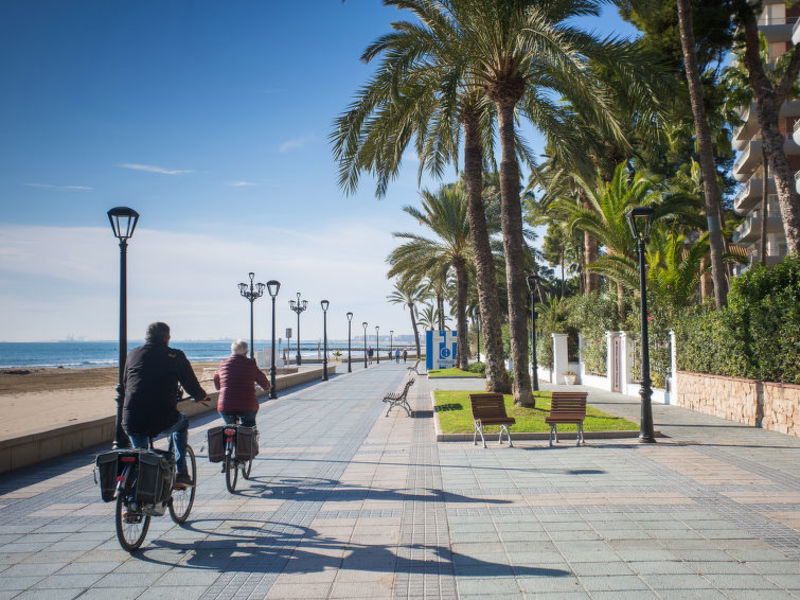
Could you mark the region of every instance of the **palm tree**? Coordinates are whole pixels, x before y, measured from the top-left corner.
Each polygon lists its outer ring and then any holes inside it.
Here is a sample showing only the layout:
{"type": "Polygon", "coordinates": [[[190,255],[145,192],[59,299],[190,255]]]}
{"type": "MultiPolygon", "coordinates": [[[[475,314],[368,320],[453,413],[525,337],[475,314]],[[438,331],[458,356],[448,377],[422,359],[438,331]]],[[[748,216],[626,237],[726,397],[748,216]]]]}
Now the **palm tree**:
{"type": "Polygon", "coordinates": [[[683,50],[685,71],[689,90],[692,111],[694,118],[703,180],[710,247],[712,278],[717,309],[727,304],[727,290],[723,268],[723,243],[719,213],[722,200],[718,184],[712,141],[702,95],[702,86],[697,61],[693,27],[689,0],[677,0],[677,4],[681,44],[683,50]]]}
{"type": "MultiPolygon", "coordinates": [[[[409,240],[390,253],[388,261],[392,266],[388,274],[392,276],[415,269],[425,272],[438,270],[445,273],[451,266],[455,273],[456,289],[456,314],[458,343],[457,347],[456,364],[459,368],[466,369],[468,365],[466,346],[467,337],[466,322],[466,309],[468,278],[468,264],[471,259],[471,250],[469,242],[469,225],[467,217],[467,206],[462,189],[458,185],[443,186],[436,195],[426,190],[420,193],[422,199],[421,210],[411,206],[402,207],[404,211],[414,217],[418,223],[436,235],[434,239],[411,233],[393,233],[394,237],[409,240]]],[[[441,278],[434,278],[437,283],[441,278]]]]}
{"type": "Polygon", "coordinates": [[[417,357],[421,357],[421,349],[419,335],[416,320],[416,305],[423,300],[423,289],[420,284],[406,278],[402,279],[395,283],[393,292],[387,298],[390,303],[397,304],[401,304],[409,309],[412,327],[412,331],[414,332],[417,357]]]}
{"type": "Polygon", "coordinates": [[[340,185],[351,192],[356,189],[360,172],[367,171],[377,175],[377,195],[382,197],[390,181],[397,175],[406,146],[414,139],[416,152],[420,159],[420,174],[424,169],[439,177],[446,162],[457,163],[460,127],[464,127],[464,175],[470,232],[473,247],[486,357],[486,389],[495,392],[508,392],[510,385],[504,366],[500,308],[496,292],[496,276],[481,193],[483,163],[491,161],[493,145],[493,107],[477,87],[467,80],[461,42],[461,32],[446,3],[420,1],[386,0],[386,4],[410,10],[418,20],[417,24],[405,21],[392,24],[394,32],[378,39],[362,54],[362,60],[369,62],[379,55],[385,56],[376,75],[361,91],[346,113],[337,119],[333,134],[334,154],[340,165],[340,185]]]}

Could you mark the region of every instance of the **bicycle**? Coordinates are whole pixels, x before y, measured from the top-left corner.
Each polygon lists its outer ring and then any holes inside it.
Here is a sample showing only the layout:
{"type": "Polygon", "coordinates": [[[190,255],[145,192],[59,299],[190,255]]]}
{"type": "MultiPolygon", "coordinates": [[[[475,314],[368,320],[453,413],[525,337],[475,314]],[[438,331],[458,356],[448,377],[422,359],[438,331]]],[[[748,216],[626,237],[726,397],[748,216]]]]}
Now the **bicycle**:
{"type": "Polygon", "coordinates": [[[192,485],[175,487],[175,477],[174,460],[166,478],[160,484],[168,487],[168,495],[162,490],[163,500],[150,503],[138,501],[137,495],[140,471],[143,456],[158,457],[166,460],[170,457],[174,457],[174,441],[170,435],[169,449],[165,452],[154,449],[151,437],[148,450],[131,449],[118,452],[118,459],[122,465],[122,472],[117,476],[115,520],[117,538],[122,548],[131,553],[139,549],[146,536],[152,516],[161,516],[168,510],[173,521],[178,524],[182,524],[187,520],[195,499],[197,467],[194,451],[188,443],[186,451],[187,473],[191,479],[192,485]]]}
{"type": "MultiPolygon", "coordinates": [[[[249,479],[251,473],[253,461],[252,444],[252,437],[250,441],[251,447],[251,451],[247,458],[240,459],[238,449],[238,440],[240,433],[244,433],[241,428],[246,426],[235,423],[233,424],[228,424],[223,427],[223,432],[225,439],[225,453],[223,461],[223,470],[225,474],[226,486],[230,493],[234,493],[238,478],[238,474],[240,469],[245,480],[249,479]]],[[[252,435],[257,437],[257,429],[254,427],[247,427],[248,430],[252,430],[252,435]]],[[[236,421],[241,421],[242,417],[238,417],[236,421]]]]}

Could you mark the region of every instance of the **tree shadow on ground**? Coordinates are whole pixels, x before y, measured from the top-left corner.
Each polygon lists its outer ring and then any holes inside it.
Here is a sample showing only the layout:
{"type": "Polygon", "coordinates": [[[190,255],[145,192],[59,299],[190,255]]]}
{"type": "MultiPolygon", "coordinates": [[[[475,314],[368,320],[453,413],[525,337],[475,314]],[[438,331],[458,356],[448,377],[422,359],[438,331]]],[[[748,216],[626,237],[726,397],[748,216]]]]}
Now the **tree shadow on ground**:
{"type": "Polygon", "coordinates": [[[216,570],[223,572],[269,573],[311,573],[334,569],[347,569],[372,572],[425,574],[466,572],[471,577],[495,577],[504,575],[522,577],[572,577],[572,572],[562,569],[498,563],[451,551],[447,546],[422,544],[365,544],[339,540],[321,535],[315,529],[290,523],[233,518],[198,520],[186,525],[187,529],[209,534],[209,538],[188,544],[156,539],[151,547],[138,552],[137,557],[144,561],[189,569],[216,570]],[[185,557],[177,566],[156,557],[165,550],[179,552],[185,557]],[[204,530],[197,526],[204,522],[222,525],[226,522],[233,524],[225,529],[204,530]]]}

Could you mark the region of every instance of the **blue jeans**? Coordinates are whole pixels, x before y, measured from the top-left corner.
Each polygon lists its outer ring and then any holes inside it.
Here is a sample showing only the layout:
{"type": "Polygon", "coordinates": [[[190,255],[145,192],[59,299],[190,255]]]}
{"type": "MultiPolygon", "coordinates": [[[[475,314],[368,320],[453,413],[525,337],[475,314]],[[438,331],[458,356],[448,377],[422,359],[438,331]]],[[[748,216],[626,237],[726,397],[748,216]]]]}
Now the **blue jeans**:
{"type": "Polygon", "coordinates": [[[222,412],[220,414],[226,424],[238,424],[240,419],[243,426],[256,427],[256,418],[257,410],[250,411],[222,412]]]}
{"type": "MultiPolygon", "coordinates": [[[[173,426],[163,431],[158,434],[171,434],[176,453],[176,469],[177,473],[187,473],[186,456],[186,449],[188,442],[188,420],[185,415],[179,413],[179,418],[173,426]]],[[[126,432],[131,441],[133,448],[138,449],[148,449],[150,445],[150,435],[126,432]]]]}

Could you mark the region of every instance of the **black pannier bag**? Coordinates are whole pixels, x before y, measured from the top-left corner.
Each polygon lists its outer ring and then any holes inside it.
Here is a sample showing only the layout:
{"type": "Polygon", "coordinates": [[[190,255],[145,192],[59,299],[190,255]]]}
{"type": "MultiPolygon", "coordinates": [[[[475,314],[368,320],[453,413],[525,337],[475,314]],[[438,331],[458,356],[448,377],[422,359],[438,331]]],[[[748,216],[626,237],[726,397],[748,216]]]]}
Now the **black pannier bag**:
{"type": "Polygon", "coordinates": [[[237,458],[245,461],[253,459],[259,452],[258,441],[258,430],[254,427],[250,427],[239,425],[237,429],[236,450],[237,458]]]}
{"type": "Polygon", "coordinates": [[[96,471],[99,475],[99,483],[101,490],[102,501],[109,502],[115,499],[117,483],[117,478],[121,471],[121,464],[119,461],[120,451],[116,450],[101,454],[96,457],[96,471]]]}
{"type": "Polygon", "coordinates": [[[223,432],[225,426],[211,427],[207,432],[208,438],[208,457],[210,462],[219,462],[224,459],[225,447],[224,433],[223,432]]]}
{"type": "Polygon", "coordinates": [[[162,514],[171,495],[175,474],[175,457],[171,452],[165,451],[154,450],[146,452],[140,452],[138,470],[139,470],[136,489],[136,500],[143,508],[147,508],[158,514],[162,514]]]}

